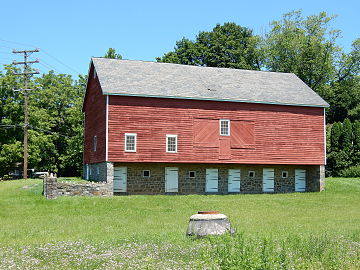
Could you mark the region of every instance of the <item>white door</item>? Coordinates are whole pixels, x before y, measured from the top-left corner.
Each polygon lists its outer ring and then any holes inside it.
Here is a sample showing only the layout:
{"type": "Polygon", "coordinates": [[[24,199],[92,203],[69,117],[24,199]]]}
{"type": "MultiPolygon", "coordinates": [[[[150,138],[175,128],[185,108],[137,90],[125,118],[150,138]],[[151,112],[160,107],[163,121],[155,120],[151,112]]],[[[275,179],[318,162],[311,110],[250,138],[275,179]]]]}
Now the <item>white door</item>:
{"type": "Polygon", "coordinates": [[[241,177],[241,173],[240,169],[229,169],[228,172],[228,192],[240,192],[240,187],[241,183],[240,182],[241,177]]]}
{"type": "Polygon", "coordinates": [[[168,192],[178,192],[178,168],[176,167],[166,167],[165,170],[165,191],[168,192]]]}
{"type": "Polygon", "coordinates": [[[206,169],[206,192],[218,192],[218,169],[206,169]]]}
{"type": "Polygon", "coordinates": [[[127,167],[114,167],[114,178],[113,182],[114,186],[114,192],[126,192],[127,190],[127,167]]]}
{"type": "Polygon", "coordinates": [[[263,171],[263,192],[274,192],[274,169],[272,168],[264,168],[263,171]]]}
{"type": "Polygon", "coordinates": [[[304,192],[306,187],[306,170],[296,169],[295,172],[295,192],[304,192]]]}

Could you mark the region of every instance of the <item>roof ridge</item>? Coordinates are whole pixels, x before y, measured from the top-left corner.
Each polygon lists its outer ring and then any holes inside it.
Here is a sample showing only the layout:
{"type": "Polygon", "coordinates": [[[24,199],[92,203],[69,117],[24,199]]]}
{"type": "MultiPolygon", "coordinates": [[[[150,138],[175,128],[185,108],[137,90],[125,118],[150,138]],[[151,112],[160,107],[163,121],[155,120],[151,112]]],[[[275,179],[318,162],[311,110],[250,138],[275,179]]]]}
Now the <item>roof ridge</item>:
{"type": "Polygon", "coordinates": [[[274,71],[260,70],[240,69],[228,67],[221,67],[201,66],[191,65],[175,63],[161,62],[152,61],[148,60],[144,60],[124,59],[118,59],[102,57],[91,57],[91,59],[100,59],[104,60],[129,62],[146,63],[154,64],[171,65],[175,65],[183,67],[202,68],[212,69],[225,70],[239,71],[254,72],[258,72],[276,74],[292,74],[296,76],[294,73],[290,72],[280,72],[274,71]]]}

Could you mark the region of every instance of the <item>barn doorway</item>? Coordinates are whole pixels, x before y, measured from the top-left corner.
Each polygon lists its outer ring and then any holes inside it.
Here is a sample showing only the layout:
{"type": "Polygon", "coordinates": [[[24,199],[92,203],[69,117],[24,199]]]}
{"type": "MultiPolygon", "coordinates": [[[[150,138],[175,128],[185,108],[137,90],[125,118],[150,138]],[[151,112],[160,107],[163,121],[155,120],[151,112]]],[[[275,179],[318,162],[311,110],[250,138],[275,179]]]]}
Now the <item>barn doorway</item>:
{"type": "Polygon", "coordinates": [[[165,170],[165,192],[172,192],[170,193],[178,192],[178,168],[176,167],[166,167],[165,170]]]}
{"type": "Polygon", "coordinates": [[[238,193],[240,192],[241,182],[241,170],[239,169],[229,169],[228,172],[228,192],[233,192],[238,193]]]}
{"type": "Polygon", "coordinates": [[[219,192],[218,191],[218,169],[206,169],[206,187],[205,191],[211,193],[219,192]]]}
{"type": "Polygon", "coordinates": [[[306,171],[307,170],[297,169],[295,171],[295,192],[305,192],[306,186],[306,171]]]}
{"type": "Polygon", "coordinates": [[[113,179],[114,192],[127,192],[127,167],[114,167],[114,181],[113,179]]]}
{"type": "Polygon", "coordinates": [[[263,192],[274,192],[274,168],[264,168],[263,171],[263,192]]]}

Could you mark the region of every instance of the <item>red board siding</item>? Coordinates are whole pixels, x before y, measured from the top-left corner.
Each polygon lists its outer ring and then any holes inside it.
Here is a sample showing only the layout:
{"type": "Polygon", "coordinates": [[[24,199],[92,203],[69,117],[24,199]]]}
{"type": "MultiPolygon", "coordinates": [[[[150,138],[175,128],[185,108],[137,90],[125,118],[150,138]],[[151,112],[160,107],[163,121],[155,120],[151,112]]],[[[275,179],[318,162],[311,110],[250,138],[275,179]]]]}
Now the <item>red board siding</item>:
{"type": "Polygon", "coordinates": [[[300,164],[309,165],[324,164],[324,129],[323,108],[225,102],[190,100],[133,97],[109,96],[109,148],[108,157],[111,162],[171,162],[194,163],[231,163],[254,164],[300,164]],[[231,123],[231,135],[228,141],[221,143],[223,149],[219,149],[220,145],[218,119],[229,119],[231,123]],[[124,133],[137,133],[137,153],[124,152],[124,133]],[[166,153],[166,134],[178,134],[178,153],[166,153]],[[200,123],[198,119],[210,119],[208,129],[206,133],[206,124],[200,123]],[[208,140],[208,146],[201,143],[208,140]]]}
{"type": "Polygon", "coordinates": [[[85,98],[84,105],[83,109],[85,113],[85,123],[84,146],[84,164],[92,163],[96,163],[105,161],[106,147],[106,96],[102,95],[102,93],[98,79],[94,78],[93,71],[93,67],[92,67],[89,74],[89,80],[85,98]],[[94,148],[93,140],[94,136],[97,136],[97,149],[95,153],[94,148]]]}

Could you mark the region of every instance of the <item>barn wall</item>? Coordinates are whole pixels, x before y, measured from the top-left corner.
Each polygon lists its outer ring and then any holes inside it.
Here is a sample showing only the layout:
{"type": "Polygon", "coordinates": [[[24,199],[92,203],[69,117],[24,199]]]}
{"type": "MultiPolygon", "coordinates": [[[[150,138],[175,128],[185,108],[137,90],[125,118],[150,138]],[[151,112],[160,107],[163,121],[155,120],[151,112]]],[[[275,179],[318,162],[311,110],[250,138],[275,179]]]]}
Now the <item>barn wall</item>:
{"type": "Polygon", "coordinates": [[[226,102],[152,98],[109,96],[109,148],[108,159],[112,162],[163,162],[186,163],[229,163],[252,164],[286,164],[319,165],[324,164],[324,121],[323,108],[226,102]],[[124,133],[137,133],[137,153],[124,152],[124,133]],[[166,134],[178,134],[178,153],[166,153],[166,134]],[[231,136],[226,137],[218,135],[218,119],[231,119],[231,136]],[[204,136],[200,136],[196,130],[200,130],[207,125],[204,136]],[[203,120],[207,123],[197,123],[203,120]]]}
{"type": "Polygon", "coordinates": [[[89,75],[89,80],[83,109],[85,113],[85,120],[84,149],[84,162],[85,164],[102,162],[105,161],[106,147],[106,96],[102,95],[101,88],[97,76],[95,79],[93,72],[93,67],[91,67],[89,75]],[[94,136],[97,136],[97,148],[94,152],[94,145],[93,140],[94,136]]]}

